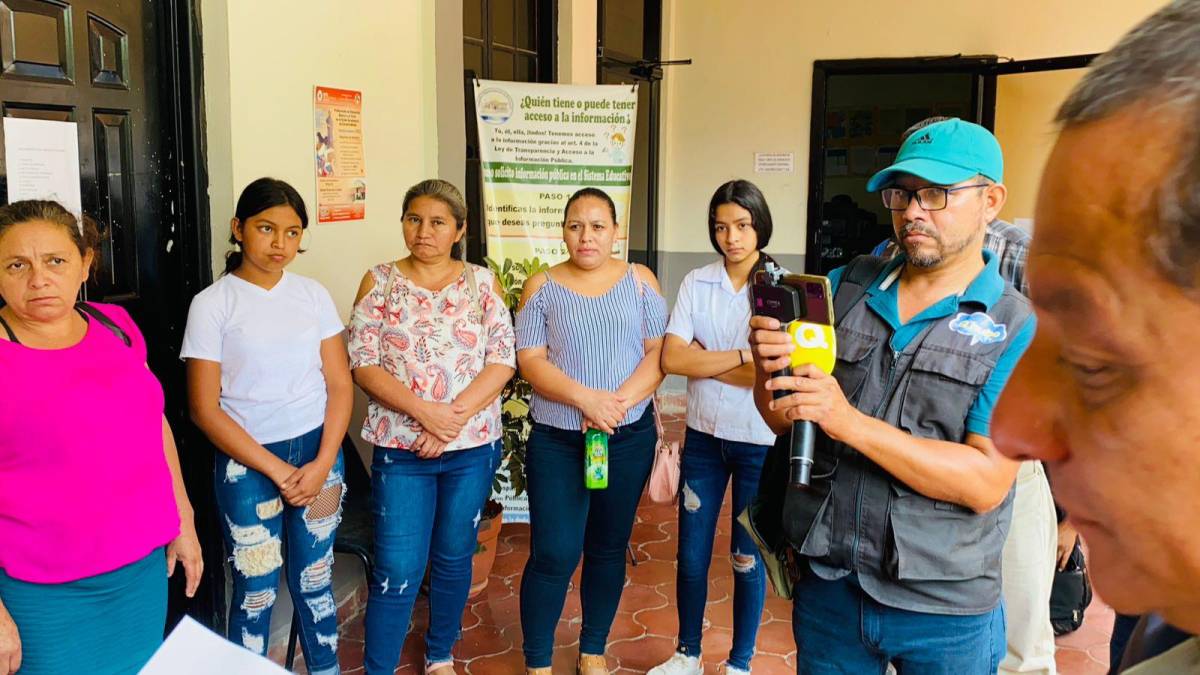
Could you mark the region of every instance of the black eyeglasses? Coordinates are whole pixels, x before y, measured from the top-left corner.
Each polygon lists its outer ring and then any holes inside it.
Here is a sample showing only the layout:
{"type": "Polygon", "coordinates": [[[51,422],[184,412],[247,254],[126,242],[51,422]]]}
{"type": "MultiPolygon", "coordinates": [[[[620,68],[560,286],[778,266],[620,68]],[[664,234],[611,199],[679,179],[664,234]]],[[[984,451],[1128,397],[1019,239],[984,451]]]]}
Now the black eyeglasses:
{"type": "Polygon", "coordinates": [[[941,210],[946,208],[949,194],[957,191],[974,188],[991,187],[985,183],[950,188],[935,186],[922,187],[915,190],[908,190],[901,188],[888,188],[881,190],[881,197],[886,208],[893,211],[903,211],[907,209],[914,194],[920,207],[927,211],[941,210]]]}

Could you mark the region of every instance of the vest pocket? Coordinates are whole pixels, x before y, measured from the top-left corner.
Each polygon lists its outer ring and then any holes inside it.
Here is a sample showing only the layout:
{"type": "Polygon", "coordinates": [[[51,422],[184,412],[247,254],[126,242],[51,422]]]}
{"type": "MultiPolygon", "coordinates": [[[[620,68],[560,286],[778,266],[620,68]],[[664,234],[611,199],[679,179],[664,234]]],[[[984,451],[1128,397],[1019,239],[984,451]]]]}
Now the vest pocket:
{"type": "Polygon", "coordinates": [[[977,514],[956,504],[929,499],[910,490],[905,486],[892,483],[892,498],[889,507],[888,539],[885,549],[884,569],[891,578],[901,581],[959,581],[982,577],[999,565],[1002,541],[994,541],[997,531],[995,510],[984,514],[977,514]]]}
{"type": "Polygon", "coordinates": [[[992,370],[992,366],[980,360],[961,354],[929,348],[924,348],[915,354],[905,392],[899,421],[901,428],[917,437],[961,443],[965,439],[966,417],[980,390],[992,370]]]}
{"type": "Polygon", "coordinates": [[[831,545],[832,521],[832,492],[828,492],[822,497],[810,490],[796,488],[789,485],[784,499],[782,521],[786,538],[805,556],[819,559],[828,555],[831,545]]]}
{"type": "Polygon", "coordinates": [[[848,401],[855,402],[868,372],[870,363],[867,357],[876,349],[882,339],[840,327],[837,331],[837,360],[833,373],[848,401]]]}

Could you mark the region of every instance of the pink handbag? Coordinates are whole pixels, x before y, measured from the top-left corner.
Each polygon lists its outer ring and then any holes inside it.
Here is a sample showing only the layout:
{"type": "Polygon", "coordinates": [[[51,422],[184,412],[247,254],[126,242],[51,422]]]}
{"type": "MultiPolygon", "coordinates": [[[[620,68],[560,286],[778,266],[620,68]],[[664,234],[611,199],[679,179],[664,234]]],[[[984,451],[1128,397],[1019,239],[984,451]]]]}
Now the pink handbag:
{"type": "Polygon", "coordinates": [[[681,454],[678,442],[670,442],[666,440],[664,429],[656,400],[653,405],[653,410],[657,433],[657,439],[654,462],[648,485],[648,493],[651,501],[660,504],[666,504],[673,503],[677,498],[679,490],[681,454]]]}

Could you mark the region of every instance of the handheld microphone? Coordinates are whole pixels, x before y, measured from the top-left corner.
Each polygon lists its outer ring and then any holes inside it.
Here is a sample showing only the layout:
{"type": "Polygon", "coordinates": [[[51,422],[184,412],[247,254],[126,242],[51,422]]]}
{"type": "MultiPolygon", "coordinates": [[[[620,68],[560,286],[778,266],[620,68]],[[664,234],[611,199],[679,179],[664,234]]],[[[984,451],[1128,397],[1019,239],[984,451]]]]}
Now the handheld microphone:
{"type": "MultiPolygon", "coordinates": [[[[796,347],[792,354],[790,371],[805,364],[814,365],[831,375],[836,358],[836,338],[833,326],[825,323],[820,324],[806,320],[796,320],[789,323],[786,328],[796,347]]],[[[790,481],[793,485],[806,486],[810,484],[811,474],[815,453],[815,425],[810,421],[795,421],[793,425],[789,458],[790,474],[790,481]]],[[[827,279],[821,279],[827,284],[827,279]]]]}
{"type": "MultiPolygon", "coordinates": [[[[788,367],[775,374],[775,377],[791,375],[794,368],[807,364],[813,364],[828,374],[832,372],[836,358],[836,336],[832,323],[832,300],[828,278],[810,275],[788,275],[774,263],[768,262],[752,287],[755,314],[773,317],[780,321],[782,331],[790,336],[796,348],[793,352],[788,367]]],[[[794,421],[792,427],[789,456],[789,483],[794,486],[803,487],[810,485],[815,453],[816,426],[810,421],[794,421]]],[[[779,398],[789,394],[786,390],[774,390],[774,397],[779,398]]]]}

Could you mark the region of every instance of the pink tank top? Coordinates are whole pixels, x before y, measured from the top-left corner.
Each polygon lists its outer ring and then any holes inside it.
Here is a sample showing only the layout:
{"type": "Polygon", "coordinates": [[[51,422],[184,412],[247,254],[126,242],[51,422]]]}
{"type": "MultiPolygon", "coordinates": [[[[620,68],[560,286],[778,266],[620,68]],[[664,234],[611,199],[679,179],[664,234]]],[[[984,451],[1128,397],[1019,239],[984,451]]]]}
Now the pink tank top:
{"type": "Polygon", "coordinates": [[[0,339],[0,373],[4,382],[0,402],[0,566],[10,577],[34,583],[62,583],[104,573],[138,560],[172,540],[179,532],[179,520],[162,440],[163,391],[158,381],[145,365],[146,349],[143,337],[125,310],[115,305],[94,305],[131,337],[131,347],[95,319],[90,320],[86,336],[75,346],[56,350],[38,350],[0,339]]]}

